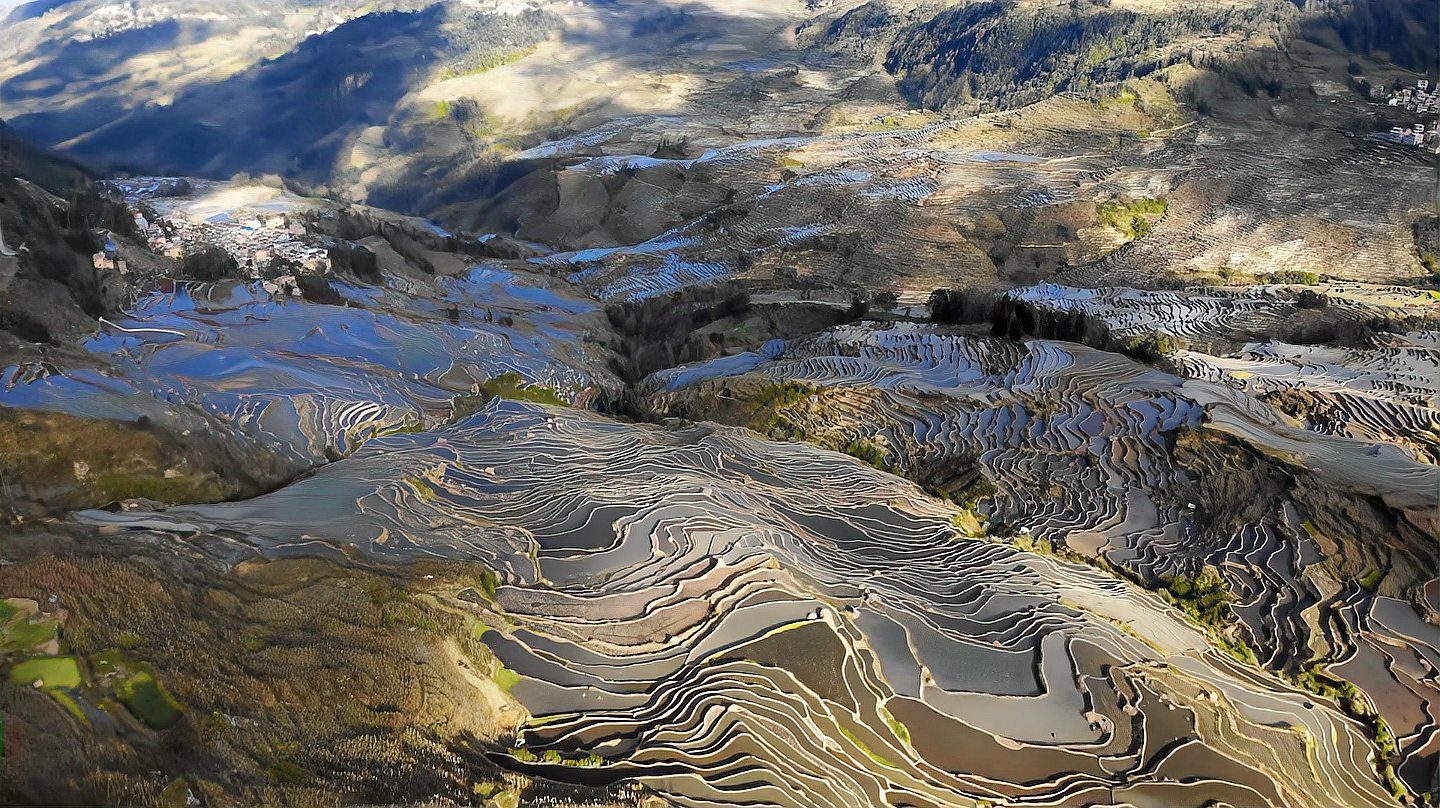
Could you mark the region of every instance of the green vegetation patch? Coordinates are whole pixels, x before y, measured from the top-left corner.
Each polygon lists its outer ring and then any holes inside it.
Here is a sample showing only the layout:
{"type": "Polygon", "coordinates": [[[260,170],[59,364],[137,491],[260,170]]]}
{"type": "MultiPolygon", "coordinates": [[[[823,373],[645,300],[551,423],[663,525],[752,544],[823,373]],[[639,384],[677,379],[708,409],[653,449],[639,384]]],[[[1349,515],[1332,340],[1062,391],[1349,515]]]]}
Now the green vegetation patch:
{"type": "Polygon", "coordinates": [[[83,726],[89,726],[90,723],[78,701],[66,690],[58,688],[46,688],[48,695],[55,701],[73,718],[83,726]]]}
{"type": "Polygon", "coordinates": [[[786,412],[789,408],[822,391],[819,387],[797,382],[781,381],[774,382],[754,393],[747,395],[742,400],[749,415],[743,425],[767,435],[777,430],[797,440],[811,440],[813,436],[802,426],[791,419],[786,412]]]}
{"type": "Polygon", "coordinates": [[[38,646],[56,639],[58,626],[54,620],[47,616],[37,613],[30,613],[4,601],[0,601],[0,653],[25,653],[38,646]]]}
{"type": "Polygon", "coordinates": [[[1272,283],[1281,284],[1313,286],[1321,284],[1323,280],[1322,276],[1314,272],[1302,270],[1281,270],[1270,273],[1268,280],[1272,283]]]}
{"type": "Polygon", "coordinates": [[[125,668],[125,660],[122,652],[117,648],[92,655],[89,659],[90,670],[95,677],[103,677],[122,673],[125,668]]]}
{"type": "Polygon", "coordinates": [[[1180,350],[1181,345],[1173,336],[1165,333],[1152,331],[1146,334],[1132,337],[1126,341],[1124,351],[1128,355],[1143,362],[1152,362],[1180,350]]]}
{"type": "Polygon", "coordinates": [[[153,729],[166,729],[179,721],[183,708],[159,680],[156,670],[152,665],[127,659],[120,649],[111,649],[93,654],[88,659],[88,666],[96,687],[107,691],[137,719],[153,729]]]}
{"type": "Polygon", "coordinates": [[[557,406],[568,406],[569,402],[555,388],[526,382],[518,373],[508,372],[499,376],[493,377],[480,385],[477,394],[481,402],[497,397],[509,400],[525,401],[534,403],[557,406]]]}
{"type": "Polygon", "coordinates": [[[907,746],[912,746],[910,734],[907,727],[897,719],[884,707],[880,707],[879,712],[897,739],[907,746]]]}
{"type": "Polygon", "coordinates": [[[475,55],[455,64],[447,66],[440,71],[438,77],[441,81],[465,76],[476,75],[516,62],[534,53],[536,48],[532,46],[527,48],[507,51],[491,51],[475,55]]]}
{"type": "Polygon", "coordinates": [[[80,668],[75,658],[70,656],[32,658],[18,663],[11,669],[9,679],[14,684],[24,686],[34,686],[38,684],[47,688],[75,688],[81,686],[82,680],[80,668]]]}
{"type": "Polygon", "coordinates": [[[971,480],[957,487],[954,483],[935,487],[927,492],[941,499],[948,500],[967,511],[974,512],[979,504],[995,496],[999,491],[992,482],[981,473],[976,472],[971,480]]]}
{"type": "Polygon", "coordinates": [[[1096,204],[1097,214],[1102,224],[1118,231],[1131,240],[1142,238],[1153,231],[1153,220],[1164,215],[1168,209],[1168,202],[1163,199],[1145,197],[1129,201],[1121,200],[1096,204]]]}
{"type": "Polygon", "coordinates": [[[894,762],[882,756],[875,752],[842,724],[837,723],[839,730],[843,736],[858,748],[875,763],[890,768],[898,768],[894,762]]]}
{"type": "Polygon", "coordinates": [[[1218,268],[1215,273],[1218,279],[1223,283],[1231,285],[1249,285],[1259,283],[1259,279],[1252,274],[1225,265],[1218,268]]]}
{"type": "Polygon", "coordinates": [[[1127,87],[1128,88],[1121,88],[1116,94],[1102,98],[1097,104],[1102,109],[1109,109],[1135,105],[1139,98],[1135,91],[1127,87]]]}
{"type": "Polygon", "coordinates": [[[376,607],[383,607],[388,604],[409,601],[410,595],[406,590],[388,580],[377,578],[368,578],[361,584],[361,589],[367,600],[376,607]]]}
{"type": "Polygon", "coordinates": [[[425,501],[433,501],[437,499],[437,495],[432,486],[418,476],[408,475],[403,480],[413,488],[414,488],[418,496],[425,501]]]}
{"type": "Polygon", "coordinates": [[[879,470],[891,472],[893,467],[886,461],[886,452],[873,442],[865,438],[855,438],[842,447],[841,451],[866,463],[879,470]]]}
{"type": "Polygon", "coordinates": [[[1092,68],[1109,59],[1129,53],[1130,49],[1123,37],[1117,35],[1108,40],[1103,40],[1093,43],[1086,54],[1085,67],[1092,68]]]}
{"type": "Polygon", "coordinates": [[[499,579],[498,575],[494,570],[483,570],[480,576],[480,581],[481,589],[492,601],[495,598],[499,583],[499,579]]]}
{"type": "Polygon", "coordinates": [[[772,384],[758,392],[747,397],[746,401],[756,409],[771,407],[778,409],[783,409],[801,401],[810,396],[820,392],[820,388],[812,385],[797,382],[781,381],[772,384]]]}
{"type": "Polygon", "coordinates": [[[1370,591],[1374,592],[1385,574],[1384,570],[1377,568],[1370,568],[1358,581],[1360,586],[1370,591]]]}
{"type": "Polygon", "coordinates": [[[603,757],[593,753],[577,756],[568,756],[555,749],[547,750],[540,754],[525,748],[518,748],[511,751],[511,756],[517,760],[526,763],[543,763],[551,765],[559,765],[575,767],[591,768],[603,765],[605,761],[603,757]]]}
{"type": "Polygon", "coordinates": [[[1295,684],[1312,694],[1334,701],[1344,712],[1367,726],[1376,751],[1375,764],[1377,776],[1397,800],[1405,801],[1410,794],[1409,789],[1396,773],[1393,766],[1400,760],[1398,743],[1393,731],[1385,720],[1374,710],[1365,696],[1353,683],[1333,675],[1317,667],[1310,667],[1295,677],[1295,684]]]}
{"type": "Polygon", "coordinates": [[[144,498],[175,504],[222,500],[227,494],[211,475],[185,472],[183,459],[163,447],[155,433],[138,425],[50,413],[11,409],[0,410],[0,474],[28,489],[63,491],[62,496],[46,498],[66,507],[90,507],[121,499],[144,498]],[[169,470],[178,464],[180,473],[169,470]]]}
{"type": "Polygon", "coordinates": [[[396,426],[375,430],[369,439],[376,439],[399,434],[415,434],[424,432],[427,428],[426,423],[422,420],[408,421],[396,426]]]}
{"type": "Polygon", "coordinates": [[[179,503],[199,501],[216,501],[224,498],[224,492],[216,482],[199,483],[186,477],[166,477],[162,475],[116,472],[98,475],[94,486],[104,500],[147,499],[168,503],[179,503]]]}
{"type": "Polygon", "coordinates": [[[115,696],[138,719],[153,729],[164,729],[174,725],[181,717],[182,709],[180,705],[158,680],[149,665],[131,664],[126,672],[114,685],[115,696]]]}
{"type": "Polygon", "coordinates": [[[492,678],[503,691],[509,692],[522,678],[518,673],[511,669],[501,666],[495,673],[492,678]]]}
{"type": "Polygon", "coordinates": [[[1196,577],[1178,576],[1163,579],[1159,591],[1169,601],[1202,627],[1218,646],[1239,661],[1251,664],[1259,664],[1254,652],[1236,633],[1230,607],[1234,596],[1225,580],[1214,570],[1205,567],[1196,577]]]}
{"type": "Polygon", "coordinates": [[[275,783],[289,785],[302,785],[314,779],[314,773],[290,761],[280,761],[266,768],[266,777],[275,783]]]}
{"type": "Polygon", "coordinates": [[[190,793],[189,785],[184,778],[176,778],[163,790],[156,804],[162,808],[185,808],[188,804],[188,800],[190,793]]]}
{"type": "Polygon", "coordinates": [[[395,603],[382,607],[381,616],[382,625],[389,627],[402,627],[431,632],[439,631],[439,624],[417,605],[412,603],[395,603]]]}

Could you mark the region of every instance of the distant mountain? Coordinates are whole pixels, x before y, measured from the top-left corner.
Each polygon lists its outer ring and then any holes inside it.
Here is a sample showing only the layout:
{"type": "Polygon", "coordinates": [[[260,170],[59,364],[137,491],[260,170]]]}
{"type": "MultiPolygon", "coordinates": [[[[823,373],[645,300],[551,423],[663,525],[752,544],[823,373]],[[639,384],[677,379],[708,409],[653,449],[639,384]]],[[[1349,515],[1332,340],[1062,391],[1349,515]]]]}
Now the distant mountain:
{"type": "MultiPolygon", "coordinates": [[[[703,112],[699,139],[725,143],[733,132],[760,124],[768,136],[822,128],[833,110],[809,117],[779,91],[798,82],[778,75],[759,80],[756,72],[791,63],[845,85],[864,74],[844,95],[862,106],[870,100],[947,112],[1018,108],[1064,93],[1098,99],[1121,84],[1182,64],[1209,71],[1249,94],[1275,86],[1290,44],[1304,41],[1413,69],[1436,63],[1436,4],[1427,0],[1256,0],[1223,4],[1074,2],[1060,5],[1022,0],[926,3],[886,0],[767,7],[756,11],[666,3],[517,3],[408,0],[245,0],[217,8],[198,0],[151,0],[122,5],[95,0],[37,0],[14,8],[0,43],[0,98],[17,132],[101,169],[227,178],[237,173],[284,175],[318,192],[466,222],[476,201],[518,171],[511,158],[529,147],[636,113],[703,112]]],[[[1184,90],[1181,101],[1204,106],[1199,90],[1184,90]]]]}
{"type": "Polygon", "coordinates": [[[75,1],[74,0],[0,0],[0,13],[8,13],[3,22],[9,23],[18,22],[39,17],[52,10],[75,1]]]}
{"type": "Polygon", "coordinates": [[[4,121],[0,119],[0,175],[25,179],[53,193],[61,193],[80,184],[88,183],[91,176],[87,168],[76,161],[35,145],[20,136],[4,121]]]}
{"type": "Polygon", "coordinates": [[[322,181],[331,169],[343,139],[360,128],[384,123],[397,103],[443,55],[445,42],[439,31],[441,6],[419,11],[369,14],[309,38],[279,59],[266,60],[219,83],[199,85],[181,90],[169,105],[149,105],[137,110],[97,109],[90,113],[66,111],[47,118],[22,120],[21,126],[50,140],[74,138],[68,150],[79,156],[114,166],[154,172],[227,176],[239,171],[282,173],[322,181]]]}
{"type": "Polygon", "coordinates": [[[462,3],[387,2],[358,5],[330,2],[254,2],[229,5],[219,14],[211,5],[181,1],[113,6],[86,0],[63,3],[30,3],[13,11],[6,45],[0,45],[0,100],[10,111],[14,128],[34,141],[61,148],[104,169],[227,177],[238,172],[278,173],[317,184],[330,182],[347,171],[346,153],[364,129],[430,120],[407,109],[406,96],[444,75],[458,75],[502,62],[548,35],[553,21],[539,10],[495,15],[462,3]]]}
{"type": "Polygon", "coordinates": [[[1118,5],[1102,2],[1039,5],[1003,0],[916,7],[905,0],[875,0],[807,27],[806,33],[826,52],[866,54],[881,61],[909,102],[932,109],[965,107],[1017,108],[1061,92],[1080,92],[1133,77],[1143,77],[1165,67],[1187,61],[1206,65],[1245,62],[1261,51],[1281,52],[1300,35],[1355,53],[1390,60],[1403,67],[1423,72],[1437,62],[1436,3],[1425,0],[1311,0],[1299,4],[1285,0],[1261,0],[1250,4],[1118,5]]]}

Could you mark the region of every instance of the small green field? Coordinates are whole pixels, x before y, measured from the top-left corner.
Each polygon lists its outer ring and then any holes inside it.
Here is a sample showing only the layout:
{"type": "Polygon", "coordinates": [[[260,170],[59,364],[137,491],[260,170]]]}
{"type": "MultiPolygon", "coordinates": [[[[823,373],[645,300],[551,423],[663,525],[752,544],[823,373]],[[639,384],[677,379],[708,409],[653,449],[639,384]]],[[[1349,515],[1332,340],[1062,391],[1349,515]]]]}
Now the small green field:
{"type": "Polygon", "coordinates": [[[13,605],[0,600],[0,653],[24,652],[57,637],[57,625],[50,618],[37,615],[27,615],[13,605]]]}
{"type": "Polygon", "coordinates": [[[25,686],[34,686],[37,682],[46,687],[76,688],[80,686],[82,679],[80,670],[74,656],[32,658],[16,664],[10,671],[10,681],[14,684],[25,686]]]}
{"type": "Polygon", "coordinates": [[[1129,239],[1137,239],[1149,234],[1153,229],[1153,220],[1165,215],[1168,209],[1168,203],[1163,199],[1147,198],[1126,201],[1122,200],[1097,204],[1097,214],[1101,223],[1122,233],[1129,239]]]}
{"type": "Polygon", "coordinates": [[[116,697],[137,718],[151,728],[162,729],[175,725],[181,715],[181,707],[146,666],[129,665],[129,676],[116,683],[114,690],[116,697]]]}
{"type": "Polygon", "coordinates": [[[498,396],[505,399],[559,406],[568,406],[568,402],[555,389],[546,386],[526,383],[522,377],[511,371],[491,379],[480,385],[479,394],[487,399],[498,396]]]}
{"type": "Polygon", "coordinates": [[[507,692],[511,690],[521,679],[520,675],[514,671],[505,667],[501,667],[495,673],[492,678],[501,689],[507,692]]]}

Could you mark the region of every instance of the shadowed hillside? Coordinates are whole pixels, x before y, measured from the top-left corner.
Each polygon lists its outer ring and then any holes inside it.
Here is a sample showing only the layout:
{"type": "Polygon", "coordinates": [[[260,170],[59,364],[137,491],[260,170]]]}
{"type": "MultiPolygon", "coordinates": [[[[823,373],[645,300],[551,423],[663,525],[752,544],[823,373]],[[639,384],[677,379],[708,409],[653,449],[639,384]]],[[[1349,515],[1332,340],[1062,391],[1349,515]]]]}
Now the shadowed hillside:
{"type": "MultiPolygon", "coordinates": [[[[367,15],[307,41],[293,52],[214,85],[204,85],[181,92],[172,105],[138,110],[80,138],[70,150],[74,155],[114,166],[133,166],[166,172],[219,176],[241,171],[279,172],[311,178],[327,174],[344,139],[362,127],[385,122],[395,104],[431,66],[443,45],[437,27],[442,10],[438,6],[422,11],[367,15]]],[[[58,124],[24,117],[13,122],[18,131],[29,134],[53,133],[58,124]]]]}

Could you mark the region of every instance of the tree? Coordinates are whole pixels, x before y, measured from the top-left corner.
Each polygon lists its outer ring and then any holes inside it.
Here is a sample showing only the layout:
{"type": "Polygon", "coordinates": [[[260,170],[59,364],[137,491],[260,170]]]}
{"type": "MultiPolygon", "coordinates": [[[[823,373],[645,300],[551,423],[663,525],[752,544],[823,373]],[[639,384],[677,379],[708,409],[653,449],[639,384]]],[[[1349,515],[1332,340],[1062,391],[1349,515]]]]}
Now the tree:
{"type": "Polygon", "coordinates": [[[858,292],[852,293],[851,301],[846,311],[846,319],[851,321],[861,319],[865,317],[869,310],[869,303],[863,295],[858,292]]]}

